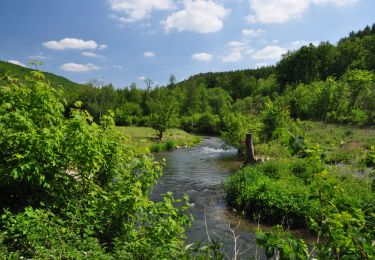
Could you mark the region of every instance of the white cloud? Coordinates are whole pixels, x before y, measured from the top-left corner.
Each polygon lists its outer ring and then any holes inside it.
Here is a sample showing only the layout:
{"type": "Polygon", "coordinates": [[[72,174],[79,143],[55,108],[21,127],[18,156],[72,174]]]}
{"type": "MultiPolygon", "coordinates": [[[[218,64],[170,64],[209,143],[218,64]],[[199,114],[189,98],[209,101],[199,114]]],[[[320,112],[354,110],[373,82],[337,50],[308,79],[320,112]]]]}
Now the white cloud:
{"type": "Polygon", "coordinates": [[[281,47],[275,45],[271,45],[257,51],[256,51],[252,54],[252,58],[256,60],[276,60],[281,58],[281,56],[287,52],[287,50],[281,47]]]}
{"type": "Polygon", "coordinates": [[[118,69],[123,69],[123,66],[121,65],[113,65],[113,68],[118,69]]]}
{"type": "Polygon", "coordinates": [[[237,62],[243,59],[244,56],[248,56],[252,54],[254,51],[250,46],[248,42],[246,41],[232,41],[228,42],[227,46],[229,49],[228,54],[227,54],[222,58],[222,62],[237,62]]]}
{"type": "Polygon", "coordinates": [[[146,80],[146,77],[145,76],[142,76],[138,77],[139,82],[140,81],[142,81],[146,80]]]}
{"type": "Polygon", "coordinates": [[[8,62],[19,66],[26,67],[26,65],[20,62],[21,61],[13,60],[8,60],[8,62]]]}
{"type": "Polygon", "coordinates": [[[253,30],[255,29],[244,29],[241,31],[243,36],[251,38],[252,37],[257,37],[266,32],[265,30],[261,29],[253,30]]]}
{"type": "Polygon", "coordinates": [[[154,57],[156,54],[154,52],[148,51],[146,52],[144,52],[144,57],[149,57],[147,58],[154,57]]]}
{"type": "Polygon", "coordinates": [[[88,72],[101,69],[99,67],[91,63],[85,64],[68,63],[61,65],[61,69],[66,71],[73,72],[88,72]]]}
{"type": "Polygon", "coordinates": [[[81,53],[83,56],[97,58],[104,57],[101,55],[99,55],[93,52],[90,52],[86,51],[81,53]]]}
{"type": "Polygon", "coordinates": [[[222,58],[222,62],[236,62],[241,60],[242,59],[242,55],[241,52],[237,51],[235,51],[227,55],[222,58]]]}
{"type": "Polygon", "coordinates": [[[75,49],[83,50],[84,49],[95,49],[99,46],[96,42],[91,40],[87,41],[81,39],[71,38],[65,38],[59,41],[49,41],[42,43],[45,48],[56,50],[75,49]]]}
{"type": "Polygon", "coordinates": [[[216,32],[221,30],[223,26],[223,19],[229,14],[230,10],[221,5],[216,3],[211,0],[206,1],[204,0],[184,0],[184,9],[173,13],[169,16],[162,23],[166,31],[168,32],[174,29],[178,31],[190,31],[204,34],[216,32]]]}
{"type": "Polygon", "coordinates": [[[105,44],[100,44],[98,48],[98,50],[103,50],[108,48],[109,47],[105,44]]]}
{"type": "Polygon", "coordinates": [[[121,15],[112,15],[112,17],[118,21],[123,24],[127,24],[139,21],[149,17],[153,11],[167,10],[174,9],[174,5],[172,0],[108,0],[109,5],[111,10],[116,13],[121,15]]]}
{"type": "Polygon", "coordinates": [[[303,13],[307,10],[310,4],[331,4],[342,7],[353,3],[359,0],[249,0],[250,8],[253,12],[253,14],[247,17],[248,22],[275,23],[283,23],[288,21],[288,20],[302,17],[303,13]]]}
{"type": "Polygon", "coordinates": [[[327,3],[329,4],[333,4],[337,6],[344,6],[352,4],[359,1],[360,0],[312,0],[313,3],[318,4],[323,4],[327,3]]]}
{"type": "Polygon", "coordinates": [[[299,48],[303,46],[308,46],[310,43],[316,46],[320,45],[319,44],[319,41],[310,41],[302,40],[299,40],[292,42],[292,46],[295,48],[299,48]]]}
{"type": "Polygon", "coordinates": [[[244,47],[245,46],[249,44],[245,42],[234,41],[232,41],[228,43],[228,46],[236,48],[244,47]]]}
{"type": "Polygon", "coordinates": [[[212,56],[211,54],[202,52],[203,53],[196,53],[192,55],[192,58],[199,61],[211,61],[213,57],[212,56]]]}
{"type": "Polygon", "coordinates": [[[250,8],[256,13],[248,17],[248,21],[251,22],[274,23],[281,23],[285,22],[290,19],[295,18],[299,18],[308,7],[310,0],[250,0],[250,8]]]}

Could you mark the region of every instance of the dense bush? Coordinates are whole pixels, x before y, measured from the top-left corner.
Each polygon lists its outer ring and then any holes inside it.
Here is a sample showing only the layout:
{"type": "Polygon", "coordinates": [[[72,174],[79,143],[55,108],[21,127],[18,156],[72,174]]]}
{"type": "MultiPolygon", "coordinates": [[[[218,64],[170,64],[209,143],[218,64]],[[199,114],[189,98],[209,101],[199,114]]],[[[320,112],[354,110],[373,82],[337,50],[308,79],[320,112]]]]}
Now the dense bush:
{"type": "Polygon", "coordinates": [[[227,179],[224,184],[226,190],[229,203],[245,214],[266,222],[281,224],[289,228],[304,226],[316,233],[322,240],[312,244],[312,251],[308,252],[305,242],[293,238],[290,234],[285,232],[279,227],[271,231],[265,232],[258,231],[257,243],[265,249],[267,257],[278,255],[283,259],[305,259],[313,256],[322,259],[372,259],[375,255],[375,251],[372,245],[375,221],[374,213],[375,203],[375,196],[373,188],[373,181],[369,178],[359,178],[351,174],[333,173],[321,162],[318,148],[308,147],[305,153],[307,158],[301,159],[293,158],[271,161],[258,165],[245,167],[227,179]]]}
{"type": "Polygon", "coordinates": [[[128,258],[176,258],[186,253],[182,240],[184,236],[184,226],[189,224],[191,218],[183,214],[186,207],[175,208],[174,203],[184,204],[180,201],[175,201],[170,194],[164,196],[164,201],[156,203],[148,199],[152,187],[161,173],[161,167],[149,155],[137,153],[115,129],[111,115],[103,115],[100,124],[96,124],[87,112],[80,109],[81,103],[77,101],[67,120],[63,116],[64,109],[59,95],[49,84],[41,73],[34,72],[21,82],[17,79],[8,77],[5,84],[0,87],[0,199],[3,213],[0,223],[0,240],[1,256],[33,258],[98,258],[102,259],[123,257],[128,258]]]}
{"type": "Polygon", "coordinates": [[[227,197],[231,204],[250,215],[254,214],[256,215],[260,214],[263,219],[269,222],[278,222],[283,219],[287,223],[296,226],[307,226],[310,218],[317,220],[319,216],[319,199],[316,193],[317,185],[325,185],[324,195],[327,200],[334,201],[338,209],[349,211],[353,208],[359,208],[371,215],[368,210],[374,198],[374,195],[371,189],[371,182],[368,180],[361,180],[349,175],[339,175],[325,173],[320,181],[317,179],[320,173],[320,167],[308,160],[304,159],[296,159],[293,161],[271,161],[258,165],[245,167],[232,176],[228,178],[224,185],[227,192],[227,197]]]}
{"type": "Polygon", "coordinates": [[[252,116],[246,116],[242,114],[238,113],[229,113],[222,116],[222,124],[221,137],[224,141],[233,146],[239,149],[240,152],[244,152],[245,140],[247,133],[253,133],[253,139],[254,143],[260,142],[260,134],[262,127],[262,125],[259,120],[252,116]]]}

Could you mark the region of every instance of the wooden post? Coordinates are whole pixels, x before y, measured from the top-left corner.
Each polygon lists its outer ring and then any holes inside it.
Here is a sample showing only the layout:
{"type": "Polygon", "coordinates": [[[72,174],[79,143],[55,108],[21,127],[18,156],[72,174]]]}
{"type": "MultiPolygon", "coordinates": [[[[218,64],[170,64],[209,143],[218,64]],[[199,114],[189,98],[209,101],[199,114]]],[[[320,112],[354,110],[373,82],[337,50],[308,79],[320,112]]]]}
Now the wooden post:
{"type": "Polygon", "coordinates": [[[245,164],[255,164],[256,162],[254,151],[253,143],[252,138],[252,133],[247,133],[246,136],[246,157],[245,164]]]}

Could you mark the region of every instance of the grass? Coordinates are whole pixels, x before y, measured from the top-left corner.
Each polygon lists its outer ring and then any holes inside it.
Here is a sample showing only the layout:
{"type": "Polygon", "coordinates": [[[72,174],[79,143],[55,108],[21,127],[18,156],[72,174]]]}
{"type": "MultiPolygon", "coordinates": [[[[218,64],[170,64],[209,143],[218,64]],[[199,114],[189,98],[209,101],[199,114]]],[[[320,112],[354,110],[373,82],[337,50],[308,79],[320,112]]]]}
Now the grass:
{"type": "Polygon", "coordinates": [[[193,146],[201,142],[201,138],[198,136],[190,134],[182,130],[178,129],[168,129],[164,134],[163,141],[159,142],[156,130],[148,127],[118,127],[119,130],[127,136],[128,136],[131,144],[140,149],[148,149],[152,152],[157,152],[171,150],[176,148],[189,147],[193,146]]]}
{"type": "MultiPolygon", "coordinates": [[[[325,189],[325,199],[335,203],[338,209],[350,212],[353,208],[362,210],[369,219],[375,206],[374,201],[375,169],[374,164],[375,152],[375,128],[355,128],[351,126],[339,125],[306,121],[301,123],[300,127],[304,130],[306,142],[313,147],[319,147],[319,152],[323,165],[322,169],[326,169],[327,176],[319,177],[322,171],[319,164],[310,159],[294,157],[290,154],[287,147],[276,141],[256,144],[254,148],[257,155],[270,157],[271,160],[263,164],[243,168],[226,180],[224,184],[226,190],[229,203],[247,215],[260,214],[265,222],[278,223],[282,219],[297,226],[307,225],[309,217],[318,219],[319,205],[316,195],[318,180],[322,178],[324,184],[321,189],[325,189]]],[[[373,216],[369,223],[373,223],[373,216]]]]}
{"type": "MultiPolygon", "coordinates": [[[[371,146],[375,146],[375,128],[357,128],[352,126],[344,125],[330,124],[319,122],[303,121],[300,127],[305,131],[306,140],[309,144],[318,145],[322,153],[322,159],[325,164],[331,167],[333,171],[346,173],[350,172],[358,174],[359,173],[369,173],[372,169],[365,165],[366,158],[371,151],[371,146]]],[[[259,143],[254,146],[256,154],[270,157],[272,160],[285,159],[289,158],[290,154],[287,147],[282,145],[276,141],[272,141],[268,143],[259,143]]]]}

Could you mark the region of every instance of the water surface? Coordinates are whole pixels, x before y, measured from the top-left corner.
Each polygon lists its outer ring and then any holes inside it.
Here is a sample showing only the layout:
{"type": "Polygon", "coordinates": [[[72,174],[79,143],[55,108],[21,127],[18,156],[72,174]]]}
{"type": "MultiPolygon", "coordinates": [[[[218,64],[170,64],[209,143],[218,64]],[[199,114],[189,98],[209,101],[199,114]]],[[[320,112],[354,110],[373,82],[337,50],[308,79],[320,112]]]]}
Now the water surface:
{"type": "Polygon", "coordinates": [[[160,194],[164,194],[169,191],[173,192],[175,198],[181,198],[185,195],[190,196],[190,201],[193,205],[189,212],[193,215],[195,220],[191,228],[187,230],[188,243],[200,241],[208,241],[208,234],[212,240],[216,240],[224,243],[223,249],[230,259],[233,254],[234,244],[233,235],[228,225],[233,229],[238,225],[236,232],[239,237],[237,243],[241,252],[245,252],[241,255],[247,258],[254,255],[256,251],[255,234],[256,224],[247,220],[242,218],[226,205],[225,200],[225,194],[221,184],[223,180],[239,168],[242,162],[237,156],[237,151],[232,147],[228,147],[219,139],[215,137],[204,137],[203,143],[196,147],[187,149],[179,149],[172,152],[163,152],[155,155],[156,159],[166,158],[166,164],[163,175],[154,189],[153,196],[154,199],[160,199],[160,194]]]}

